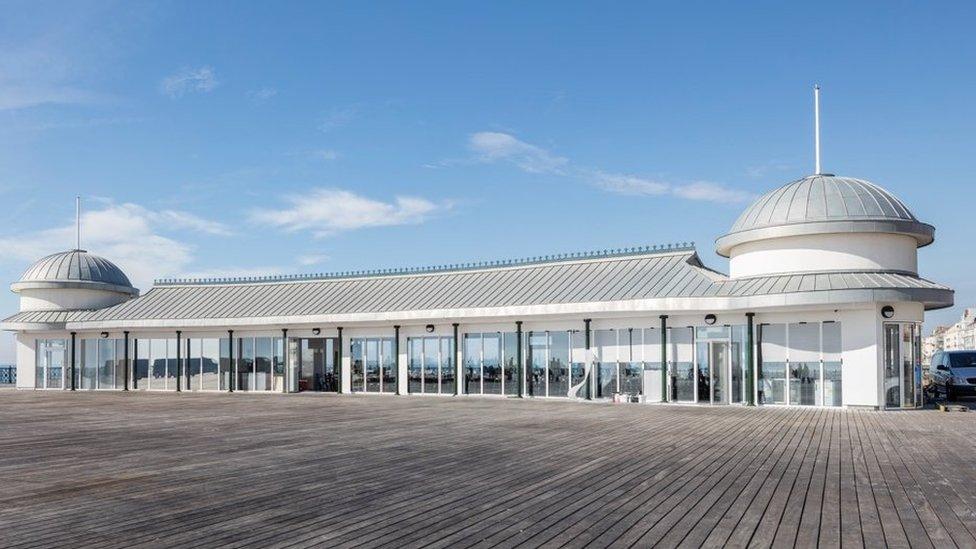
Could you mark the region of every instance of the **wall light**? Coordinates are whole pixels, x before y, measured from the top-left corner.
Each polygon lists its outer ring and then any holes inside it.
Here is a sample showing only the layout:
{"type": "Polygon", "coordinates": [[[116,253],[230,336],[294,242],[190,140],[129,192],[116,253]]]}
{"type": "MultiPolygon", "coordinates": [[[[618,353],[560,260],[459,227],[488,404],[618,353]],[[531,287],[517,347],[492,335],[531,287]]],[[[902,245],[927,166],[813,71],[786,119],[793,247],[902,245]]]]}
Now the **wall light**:
{"type": "Polygon", "coordinates": [[[101,332],[100,336],[104,339],[109,337],[109,333],[107,332],[101,332]]]}
{"type": "Polygon", "coordinates": [[[717,319],[716,315],[712,314],[707,314],[704,319],[706,324],[709,325],[714,325],[717,320],[717,319]]]}
{"type": "Polygon", "coordinates": [[[321,329],[319,328],[313,328],[312,331],[313,335],[320,335],[321,331],[321,329]]]}
{"type": "Polygon", "coordinates": [[[894,316],[894,306],[887,305],[882,307],[881,314],[884,318],[889,319],[894,316]]]}
{"type": "Polygon", "coordinates": [[[433,324],[428,324],[425,329],[427,333],[432,333],[435,331],[435,327],[433,324]]]}

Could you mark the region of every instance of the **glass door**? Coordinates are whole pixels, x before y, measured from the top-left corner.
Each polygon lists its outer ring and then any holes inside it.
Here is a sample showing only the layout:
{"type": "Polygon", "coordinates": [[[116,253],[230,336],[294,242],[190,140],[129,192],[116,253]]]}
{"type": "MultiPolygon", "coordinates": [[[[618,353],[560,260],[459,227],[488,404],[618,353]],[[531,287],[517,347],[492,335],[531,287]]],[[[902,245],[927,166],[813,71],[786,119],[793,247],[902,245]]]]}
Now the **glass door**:
{"type": "Polygon", "coordinates": [[[730,362],[729,343],[713,341],[709,343],[709,361],[711,396],[711,404],[729,404],[728,394],[725,387],[727,381],[730,362]]]}
{"type": "Polygon", "coordinates": [[[337,354],[338,348],[336,338],[303,338],[291,340],[291,346],[290,358],[293,364],[292,368],[293,378],[298,382],[292,386],[292,390],[302,392],[306,391],[319,392],[338,392],[339,384],[337,368],[338,358],[337,354]]]}
{"type": "Polygon", "coordinates": [[[884,323],[884,399],[886,408],[913,408],[920,405],[921,366],[918,357],[919,335],[920,327],[915,323],[884,323]]]}

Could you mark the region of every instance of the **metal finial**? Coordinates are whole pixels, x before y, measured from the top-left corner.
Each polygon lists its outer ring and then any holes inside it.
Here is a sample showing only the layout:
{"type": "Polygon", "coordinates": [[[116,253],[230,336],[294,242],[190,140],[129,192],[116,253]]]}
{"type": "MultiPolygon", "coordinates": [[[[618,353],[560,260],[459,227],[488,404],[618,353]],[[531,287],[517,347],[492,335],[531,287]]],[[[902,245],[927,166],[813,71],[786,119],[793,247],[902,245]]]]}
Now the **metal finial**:
{"type": "Polygon", "coordinates": [[[814,86],[814,107],[815,153],[815,175],[819,175],[822,174],[821,163],[820,128],[820,86],[818,84],[814,86]]]}

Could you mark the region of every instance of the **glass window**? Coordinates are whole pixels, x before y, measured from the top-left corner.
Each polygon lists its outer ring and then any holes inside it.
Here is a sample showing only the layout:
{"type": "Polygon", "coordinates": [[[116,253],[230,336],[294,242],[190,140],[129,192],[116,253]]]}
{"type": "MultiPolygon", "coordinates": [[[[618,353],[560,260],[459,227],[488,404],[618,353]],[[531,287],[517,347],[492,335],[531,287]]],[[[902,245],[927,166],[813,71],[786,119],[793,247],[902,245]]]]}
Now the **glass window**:
{"type": "Polygon", "coordinates": [[[94,390],[97,386],[97,376],[98,352],[96,339],[79,339],[78,344],[79,348],[78,352],[81,362],[81,378],[80,389],[89,390],[94,390]]]}
{"type": "Polygon", "coordinates": [[[757,327],[759,333],[761,356],[759,376],[759,404],[786,404],[786,362],[787,358],[786,337],[786,324],[762,324],[757,327]]]}
{"type": "Polygon", "coordinates": [[[255,338],[254,375],[253,389],[256,391],[270,391],[272,387],[273,340],[269,337],[260,337],[255,338]]]}
{"type": "Polygon", "coordinates": [[[617,330],[595,330],[594,334],[597,365],[597,398],[608,398],[618,391],[617,383],[618,357],[617,339],[618,335],[617,330]]]}
{"type": "Polygon", "coordinates": [[[187,339],[186,370],[187,381],[185,385],[186,389],[193,391],[199,390],[201,381],[202,369],[202,339],[187,339]]]}
{"type": "Polygon", "coordinates": [[[731,326],[731,347],[730,352],[731,366],[730,389],[730,401],[733,403],[740,403],[744,400],[745,386],[744,381],[747,373],[745,370],[746,360],[745,353],[746,327],[741,325],[731,326]]]}
{"type": "Polygon", "coordinates": [[[693,333],[691,328],[669,328],[667,351],[669,365],[671,372],[671,394],[673,399],[677,401],[693,401],[695,397],[695,374],[693,356],[693,333]]]}
{"type": "Polygon", "coordinates": [[[366,339],[364,344],[365,352],[365,388],[366,392],[376,393],[380,392],[381,379],[380,364],[379,340],[375,339],[366,339]]]}
{"type": "Polygon", "coordinates": [[[398,378],[397,357],[394,353],[393,347],[394,341],[392,338],[382,338],[380,343],[382,374],[382,382],[381,391],[388,393],[396,393],[398,384],[398,378]]]}
{"type": "Polygon", "coordinates": [[[177,362],[176,339],[168,339],[163,341],[165,342],[167,357],[166,362],[167,366],[166,383],[167,390],[175,390],[177,381],[177,373],[179,366],[177,362]]]}
{"type": "Polygon", "coordinates": [[[553,397],[569,397],[570,365],[570,337],[568,331],[555,331],[549,333],[548,387],[548,396],[553,397]]]}
{"type": "Polygon", "coordinates": [[[823,354],[823,371],[824,378],[823,397],[825,406],[842,406],[842,391],[841,326],[839,322],[826,322],[822,324],[823,336],[822,340],[823,354]]]}
{"type": "Polygon", "coordinates": [[[642,394],[643,374],[644,369],[642,356],[643,344],[643,330],[631,328],[620,333],[623,340],[620,342],[622,346],[620,368],[620,392],[629,395],[638,395],[642,394]]]}
{"type": "Polygon", "coordinates": [[[577,330],[571,332],[570,338],[571,342],[570,391],[569,396],[577,398],[586,398],[588,394],[588,386],[587,382],[588,378],[586,374],[587,354],[585,336],[584,331],[577,330]]]}
{"type": "Polygon", "coordinates": [[[115,389],[121,389],[125,388],[126,378],[126,358],[125,339],[115,339],[115,355],[116,359],[115,370],[115,389]]]}
{"type": "Polygon", "coordinates": [[[501,359],[502,347],[502,333],[487,333],[482,335],[482,374],[483,394],[498,395],[503,394],[504,377],[503,366],[501,359]]]}
{"type": "Polygon", "coordinates": [[[463,394],[482,394],[481,381],[482,359],[482,334],[465,334],[463,339],[462,348],[462,356],[464,371],[463,394]]]}
{"type": "Polygon", "coordinates": [[[114,389],[115,369],[116,360],[115,357],[115,349],[114,340],[108,339],[97,339],[98,359],[98,389],[114,389]]]}
{"type": "Polygon", "coordinates": [[[642,385],[642,389],[643,393],[648,400],[652,402],[660,402],[662,398],[662,368],[661,363],[662,349],[660,333],[659,329],[651,328],[647,328],[643,330],[642,360],[645,372],[650,372],[645,378],[648,381],[646,386],[642,385]]]}
{"type": "Polygon", "coordinates": [[[789,325],[789,358],[790,380],[790,403],[796,405],[820,405],[822,396],[821,385],[820,356],[820,323],[798,323],[789,325]]]}
{"type": "Polygon", "coordinates": [[[254,373],[255,363],[255,349],[254,338],[238,338],[237,371],[237,380],[236,389],[240,391],[248,391],[253,390],[254,373]]]}
{"type": "Polygon", "coordinates": [[[503,360],[504,392],[508,395],[519,395],[519,383],[520,361],[518,354],[518,334],[515,332],[507,332],[502,334],[503,344],[503,360]]]}
{"type": "Polygon", "coordinates": [[[455,354],[453,338],[444,336],[441,340],[441,385],[440,389],[442,394],[455,394],[455,354]]]}
{"type": "Polygon", "coordinates": [[[150,340],[142,339],[137,339],[133,341],[135,361],[134,360],[133,381],[133,388],[139,390],[146,390],[149,388],[150,366],[151,362],[150,357],[150,340]]]}
{"type": "Polygon", "coordinates": [[[36,343],[35,371],[36,371],[35,388],[58,389],[64,388],[65,368],[68,361],[67,344],[66,340],[60,339],[38,339],[36,343]]]}
{"type": "Polygon", "coordinates": [[[900,332],[898,324],[884,324],[884,331],[885,350],[884,357],[885,377],[884,381],[885,401],[886,407],[897,408],[901,406],[901,395],[900,358],[901,354],[900,343],[900,332]]]}
{"type": "Polygon", "coordinates": [[[273,338],[273,343],[274,347],[273,354],[273,390],[277,392],[283,392],[285,383],[285,347],[286,343],[283,338],[273,338]]]}
{"type": "Polygon", "coordinates": [[[423,338],[424,367],[423,376],[423,392],[426,394],[436,394],[440,393],[439,382],[440,356],[440,348],[438,338],[423,338]]]}
{"type": "Polygon", "coordinates": [[[233,362],[231,359],[231,343],[229,338],[222,338],[219,340],[220,350],[219,366],[220,370],[220,390],[230,390],[234,381],[233,366],[233,362]]]}
{"type": "Polygon", "coordinates": [[[408,392],[412,394],[417,394],[422,393],[423,367],[423,350],[422,339],[408,338],[408,392]]]}
{"type": "Polygon", "coordinates": [[[548,338],[546,332],[528,332],[529,352],[529,367],[527,385],[527,391],[530,396],[546,396],[546,369],[548,338]]]}
{"type": "Polygon", "coordinates": [[[219,389],[220,340],[218,339],[209,338],[200,340],[201,385],[201,389],[211,391],[219,389]]]}
{"type": "Polygon", "coordinates": [[[350,344],[351,370],[351,386],[352,392],[362,392],[365,388],[365,357],[364,340],[360,339],[352,339],[350,344]]]}

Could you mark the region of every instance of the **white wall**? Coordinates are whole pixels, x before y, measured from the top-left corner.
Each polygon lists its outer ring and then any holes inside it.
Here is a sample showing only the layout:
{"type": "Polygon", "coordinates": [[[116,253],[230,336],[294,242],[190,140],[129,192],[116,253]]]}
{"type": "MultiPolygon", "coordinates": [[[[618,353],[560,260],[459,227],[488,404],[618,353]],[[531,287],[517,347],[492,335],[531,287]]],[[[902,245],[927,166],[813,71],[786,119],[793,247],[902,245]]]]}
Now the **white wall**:
{"type": "Polygon", "coordinates": [[[917,273],[917,241],[910,236],[874,233],[848,233],[793,236],[748,242],[735,247],[730,252],[730,276],[734,278],[780,273],[839,270],[897,270],[917,273]]]}
{"type": "Polygon", "coordinates": [[[105,308],[128,300],[131,296],[117,292],[104,290],[69,288],[33,288],[20,290],[20,311],[27,311],[68,310],[105,308]]]}
{"type": "Polygon", "coordinates": [[[21,388],[30,389],[35,388],[35,338],[39,337],[32,334],[18,334],[16,338],[16,344],[17,388],[21,388]]]}

